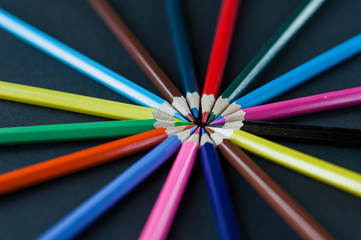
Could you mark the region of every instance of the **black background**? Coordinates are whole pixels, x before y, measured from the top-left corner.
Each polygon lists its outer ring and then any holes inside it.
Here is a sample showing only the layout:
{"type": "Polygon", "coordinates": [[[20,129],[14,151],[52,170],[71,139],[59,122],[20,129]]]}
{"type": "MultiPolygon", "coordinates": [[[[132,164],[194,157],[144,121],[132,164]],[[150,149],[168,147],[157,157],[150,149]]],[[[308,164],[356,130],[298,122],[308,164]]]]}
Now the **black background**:
{"type": "MultiPolygon", "coordinates": [[[[159,94],[137,65],[108,30],[86,1],[80,0],[0,0],[1,7],[153,92],[159,94]]],[[[17,192],[0,198],[0,239],[33,239],[106,184],[144,154],[137,155],[17,192]]],[[[124,102],[129,101],[65,65],[39,51],[4,31],[0,29],[0,80],[58,90],[124,102]]],[[[338,239],[361,239],[361,199],[253,156],[257,163],[330,232],[338,239]]],[[[311,20],[296,36],[254,87],[260,86],[311,58],[359,33],[361,29],[360,15],[361,0],[328,0],[311,20]]],[[[299,4],[301,0],[244,0],[241,7],[222,85],[223,90],[244,67],[299,4]]],[[[79,239],[134,239],[138,237],[166,177],[171,165],[170,161],[113,208],[81,235],[79,239]]],[[[159,0],[112,0],[114,4],[124,19],[175,84],[181,87],[163,1],[159,0]]],[[[299,239],[288,226],[227,162],[222,161],[239,223],[239,227],[246,239],[299,239]]],[[[169,235],[169,239],[217,239],[217,234],[201,166],[198,160],[169,235]]],[[[185,0],[184,5],[200,90],[204,79],[220,4],[220,0],[185,0]]],[[[0,100],[0,127],[99,121],[106,120],[102,118],[0,100]]],[[[82,142],[0,147],[0,172],[5,172],[106,142],[107,141],[82,142]]],[[[276,99],[283,100],[359,86],[361,82],[360,54],[276,99]]],[[[283,143],[288,146],[361,173],[361,149],[311,144],[283,143]]],[[[361,128],[361,106],[357,106],[285,120],[291,122],[327,126],[361,128]]]]}

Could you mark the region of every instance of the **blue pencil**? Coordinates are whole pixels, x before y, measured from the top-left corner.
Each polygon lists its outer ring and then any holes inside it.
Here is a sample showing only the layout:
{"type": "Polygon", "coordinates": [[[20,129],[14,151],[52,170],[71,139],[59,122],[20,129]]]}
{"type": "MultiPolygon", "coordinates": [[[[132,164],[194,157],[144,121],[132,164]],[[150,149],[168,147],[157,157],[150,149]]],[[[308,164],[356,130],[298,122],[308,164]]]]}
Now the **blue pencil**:
{"type": "Polygon", "coordinates": [[[216,150],[212,141],[206,132],[202,128],[202,134],[200,146],[200,152],[201,160],[206,180],[217,225],[217,227],[220,239],[241,239],[241,237],[237,225],[236,217],[235,216],[232,203],[229,195],[227,186],[224,177],[219,159],[216,150]]]}
{"type": "Polygon", "coordinates": [[[191,128],[175,135],[171,136],[143,157],[108,184],[71,212],[61,220],[36,239],[41,240],[45,240],[70,239],[76,236],[115,204],[132,190],[166,161],[177,152],[181,145],[190,135],[194,131],[196,127],[191,128]]]}
{"type": "Polygon", "coordinates": [[[348,59],[361,51],[361,34],[359,34],[334,47],[320,55],[312,59],[292,70],[257,89],[238,99],[227,108],[216,120],[235,112],[242,108],[247,108],[262,104],[288,91],[305,82],[315,76],[344,61],[348,59]]]}
{"type": "Polygon", "coordinates": [[[179,0],[165,0],[165,2],[172,38],[181,79],[182,81],[185,94],[187,101],[195,118],[198,118],[199,108],[200,102],[200,98],[197,86],[197,82],[190,48],[186,29],[182,12],[182,8],[179,0]]]}
{"type": "Polygon", "coordinates": [[[109,88],[127,98],[143,106],[154,108],[162,111],[184,121],[188,121],[184,117],[175,110],[168,102],[136,84],[118,74],[86,56],[68,46],[47,34],[32,26],[11,14],[0,8],[0,27],[18,37],[33,46],[68,65],[109,88]]]}

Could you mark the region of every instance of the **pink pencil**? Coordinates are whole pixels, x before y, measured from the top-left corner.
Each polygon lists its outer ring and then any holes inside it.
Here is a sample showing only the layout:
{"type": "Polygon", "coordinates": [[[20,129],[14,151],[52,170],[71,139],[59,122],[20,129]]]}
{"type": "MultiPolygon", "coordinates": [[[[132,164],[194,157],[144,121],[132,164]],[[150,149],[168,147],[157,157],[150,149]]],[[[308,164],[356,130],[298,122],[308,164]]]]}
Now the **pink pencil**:
{"type": "Polygon", "coordinates": [[[243,120],[264,121],[274,120],[293,117],[318,112],[361,104],[361,87],[356,87],[343,90],[326,93],[295,99],[279,102],[248,108],[242,110],[211,123],[211,125],[218,124],[225,124],[226,122],[230,122],[243,120]]]}
{"type": "Polygon", "coordinates": [[[199,146],[199,137],[200,129],[199,127],[188,140],[184,142],[175,160],[167,178],[143,229],[139,238],[140,240],[159,239],[165,239],[168,233],[175,215],[183,194],[194,164],[199,146]]]}

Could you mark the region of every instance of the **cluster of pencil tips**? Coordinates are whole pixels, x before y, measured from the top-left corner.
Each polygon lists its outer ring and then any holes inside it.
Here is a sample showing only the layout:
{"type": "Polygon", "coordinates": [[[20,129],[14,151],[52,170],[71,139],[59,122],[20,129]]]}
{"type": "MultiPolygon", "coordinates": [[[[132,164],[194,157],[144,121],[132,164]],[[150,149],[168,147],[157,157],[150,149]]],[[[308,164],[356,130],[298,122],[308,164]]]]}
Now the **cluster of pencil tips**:
{"type": "Polygon", "coordinates": [[[361,100],[361,87],[357,87],[274,103],[266,103],[289,90],[294,88],[351,57],[361,51],[361,33],[319,55],[253,91],[249,91],[249,87],[293,37],[319,9],[326,0],[305,0],[280,29],[220,96],[218,96],[241,0],[223,0],[221,6],[202,95],[199,94],[181,6],[179,0],[165,0],[169,23],[183,87],[183,95],[174,85],[127,26],[113,7],[107,0],[89,0],[90,4],[152,82],[162,94],[164,99],[159,97],[0,8],[0,27],[100,83],[135,102],[140,106],[0,81],[0,98],[13,101],[55,108],[114,119],[129,119],[117,121],[6,128],[0,129],[0,145],[69,141],[126,137],[111,142],[29,166],[0,175],[0,194],[3,195],[146,150],[153,149],[104,187],[45,232],[38,239],[69,239],[75,237],[132,190],[164,163],[177,153],[169,174],[138,239],[165,239],[168,233],[190,176],[198,151],[200,156],[208,187],[219,234],[222,239],[240,239],[242,235],[234,213],[216,149],[303,239],[334,239],[331,235],[247,155],[242,149],[361,198],[361,174],[352,171],[262,138],[293,141],[311,141],[327,144],[361,145],[361,130],[279,123],[271,121],[360,104],[361,100]]]}

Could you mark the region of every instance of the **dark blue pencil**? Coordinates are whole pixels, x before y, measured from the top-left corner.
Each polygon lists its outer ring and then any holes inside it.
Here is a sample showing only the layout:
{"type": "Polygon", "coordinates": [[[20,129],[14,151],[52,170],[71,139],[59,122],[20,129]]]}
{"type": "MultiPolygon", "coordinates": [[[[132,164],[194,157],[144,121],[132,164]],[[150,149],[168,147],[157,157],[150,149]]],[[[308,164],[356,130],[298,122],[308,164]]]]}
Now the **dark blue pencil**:
{"type": "Polygon", "coordinates": [[[202,128],[202,134],[200,146],[200,152],[201,160],[208,188],[217,225],[217,227],[220,239],[241,239],[241,237],[237,225],[237,223],[232,204],[222,170],[218,156],[215,148],[212,141],[206,132],[202,128]]]}
{"type": "Polygon", "coordinates": [[[182,8],[179,0],[165,0],[169,24],[175,50],[177,62],[187,101],[195,118],[198,118],[199,109],[200,101],[200,97],[198,91],[196,77],[191,53],[186,29],[182,12],[182,8]]]}
{"type": "Polygon", "coordinates": [[[109,183],[53,226],[36,239],[46,240],[71,239],[75,237],[98,218],[143,181],[146,178],[157,169],[166,161],[177,152],[181,145],[190,135],[194,131],[196,127],[191,128],[193,129],[186,130],[170,137],[151,151],[109,183]]]}

